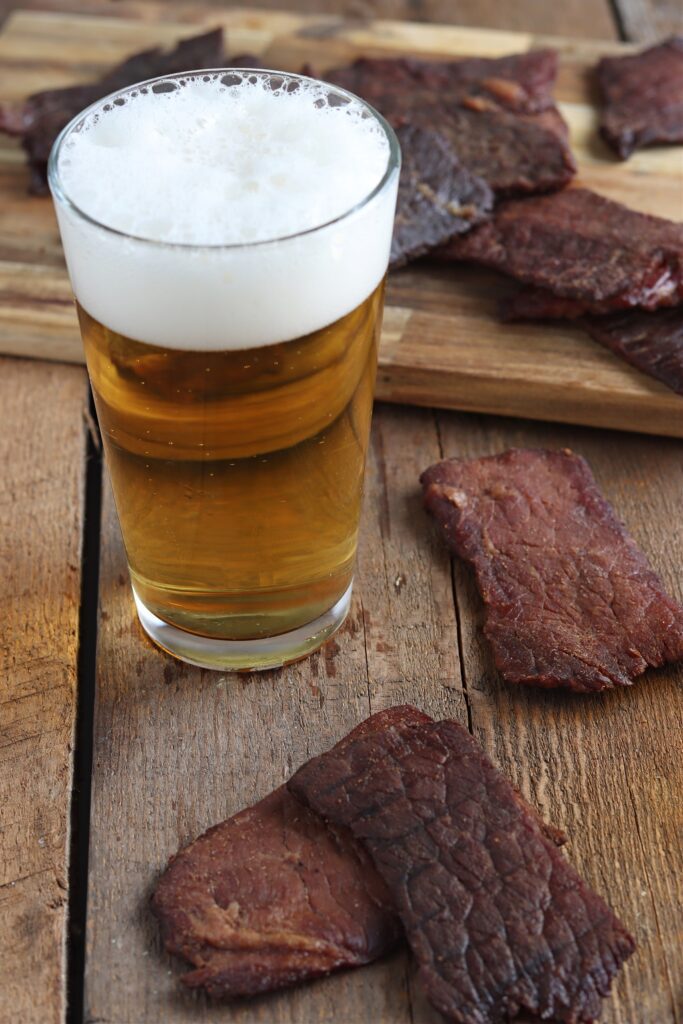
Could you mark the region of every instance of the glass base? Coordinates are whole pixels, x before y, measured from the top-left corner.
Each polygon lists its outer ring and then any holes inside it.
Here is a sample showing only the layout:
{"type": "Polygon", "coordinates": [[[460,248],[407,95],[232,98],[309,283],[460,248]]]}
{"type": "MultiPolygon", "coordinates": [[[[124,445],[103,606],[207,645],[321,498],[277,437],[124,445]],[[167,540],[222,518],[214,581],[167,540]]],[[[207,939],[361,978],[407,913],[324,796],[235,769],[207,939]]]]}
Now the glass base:
{"type": "Polygon", "coordinates": [[[313,621],[289,632],[273,637],[249,640],[229,640],[198,636],[176,627],[160,619],[144,605],[133,588],[133,593],[139,618],[144,630],[151,640],[166,652],[183,661],[204,668],[226,671],[259,671],[281,667],[309,655],[317,649],[342,626],[350,606],[352,588],[352,583],[334,606],[313,621]]]}

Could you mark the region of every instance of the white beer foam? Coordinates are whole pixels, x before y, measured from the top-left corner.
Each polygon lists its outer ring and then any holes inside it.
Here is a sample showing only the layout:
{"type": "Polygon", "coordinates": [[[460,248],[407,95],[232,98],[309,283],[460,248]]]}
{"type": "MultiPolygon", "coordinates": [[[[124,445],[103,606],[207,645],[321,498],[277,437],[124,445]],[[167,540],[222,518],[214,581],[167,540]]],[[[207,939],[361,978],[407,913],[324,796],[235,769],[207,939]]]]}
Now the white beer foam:
{"type": "Polygon", "coordinates": [[[389,143],[381,124],[358,102],[329,106],[327,88],[307,80],[295,91],[272,89],[263,75],[232,72],[228,86],[220,73],[179,78],[173,91],[158,93],[147,87],[130,92],[120,106],[104,100],[62,143],[57,168],[60,190],[75,206],[98,224],[86,220],[56,195],[58,217],[74,292],[81,306],[109,328],[138,340],[173,348],[207,350],[254,347],[294,338],[325,326],[356,307],[374,289],[385,273],[390,245],[398,172],[379,194],[347,216],[381,182],[389,162],[389,143]]]}

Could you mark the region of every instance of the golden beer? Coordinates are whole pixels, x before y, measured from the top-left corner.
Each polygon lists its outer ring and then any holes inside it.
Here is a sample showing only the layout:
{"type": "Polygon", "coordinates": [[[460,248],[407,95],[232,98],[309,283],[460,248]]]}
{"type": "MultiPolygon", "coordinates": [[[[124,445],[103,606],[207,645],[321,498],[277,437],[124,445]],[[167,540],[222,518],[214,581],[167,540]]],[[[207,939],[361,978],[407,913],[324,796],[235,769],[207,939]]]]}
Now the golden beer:
{"type": "Polygon", "coordinates": [[[252,639],[285,633],[317,618],[338,601],[351,584],[373,393],[383,288],[381,284],[358,308],[331,325],[302,338],[256,349],[205,353],[159,348],[119,336],[79,309],[82,337],[134,587],[145,606],[165,621],[199,635],[228,639],[252,639]]]}
{"type": "Polygon", "coordinates": [[[176,656],[203,667],[245,669],[277,667],[314,650],[343,623],[350,601],[386,274],[400,165],[398,146],[390,127],[362,101],[343,90],[294,75],[244,69],[175,75],[134,86],[94,105],[64,130],[51,153],[48,173],[75,297],[87,361],[140,622],[153,641],[176,656]]]}

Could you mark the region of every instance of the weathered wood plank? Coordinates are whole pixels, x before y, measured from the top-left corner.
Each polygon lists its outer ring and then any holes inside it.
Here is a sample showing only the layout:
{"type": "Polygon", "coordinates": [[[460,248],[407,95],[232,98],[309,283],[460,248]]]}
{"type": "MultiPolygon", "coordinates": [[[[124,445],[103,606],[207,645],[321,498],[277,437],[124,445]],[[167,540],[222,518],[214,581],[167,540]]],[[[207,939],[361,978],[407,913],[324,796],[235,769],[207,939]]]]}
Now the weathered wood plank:
{"type": "Polygon", "coordinates": [[[615,9],[622,31],[627,39],[643,44],[654,43],[670,35],[683,33],[683,14],[678,0],[614,0],[615,9]]]}
{"type": "Polygon", "coordinates": [[[66,916],[73,744],[75,721],[81,543],[85,465],[85,436],[83,413],[87,403],[86,375],[82,369],[4,359],[0,363],[0,606],[2,610],[2,639],[0,643],[0,1020],[5,1024],[61,1024],[65,1014],[66,916]]]}
{"type": "MultiPolygon", "coordinates": [[[[570,837],[568,854],[582,873],[605,896],[636,935],[639,948],[619,979],[614,998],[607,1003],[601,1020],[608,1024],[678,1022],[683,978],[680,950],[683,940],[679,908],[683,905],[682,809],[679,797],[683,784],[682,667],[649,672],[629,690],[585,697],[507,686],[499,678],[482,633],[482,605],[468,569],[455,564],[455,587],[461,627],[467,693],[475,735],[547,819],[566,829],[570,837]]],[[[472,417],[439,415],[444,456],[476,457],[514,446],[570,447],[587,457],[603,490],[662,576],[671,594],[682,600],[683,533],[676,528],[683,489],[683,446],[677,442],[472,417]]]]}
{"type": "MultiPolygon", "coordinates": [[[[419,494],[414,482],[421,466],[440,456],[434,420],[430,413],[380,408],[375,421],[367,484],[368,491],[355,596],[351,616],[336,640],[300,665],[257,676],[223,675],[185,667],[158,652],[144,638],[136,620],[111,496],[105,498],[100,585],[100,619],[91,830],[85,1020],[155,1024],[210,1020],[299,1024],[318,1021],[330,1024],[409,1024],[412,998],[405,953],[371,967],[235,1007],[209,1007],[202,998],[179,991],[178,972],[160,952],[157,931],[146,904],[153,882],[171,853],[201,831],[270,791],[310,755],[327,747],[372,710],[407,699],[436,714],[467,718],[460,680],[448,558],[426,530],[418,530],[419,494]]],[[[419,997],[412,1008],[413,1020],[422,1019],[419,997]]]]}
{"type": "MultiPolygon", "coordinates": [[[[335,16],[358,22],[380,18],[421,23],[438,23],[490,28],[519,32],[528,31],[532,25],[536,32],[577,37],[616,38],[616,29],[609,3],[601,1],[589,6],[585,0],[569,0],[561,5],[548,4],[545,0],[526,0],[522,3],[503,3],[499,0],[459,0],[456,6],[451,0],[296,0],[259,0],[258,7],[263,10],[288,12],[294,9],[301,13],[335,16]]],[[[133,0],[23,0],[17,6],[29,9],[79,13],[85,11],[103,16],[157,20],[172,15],[173,20],[189,23],[206,20],[225,7],[224,0],[206,0],[200,4],[177,0],[168,3],[133,0]]]]}

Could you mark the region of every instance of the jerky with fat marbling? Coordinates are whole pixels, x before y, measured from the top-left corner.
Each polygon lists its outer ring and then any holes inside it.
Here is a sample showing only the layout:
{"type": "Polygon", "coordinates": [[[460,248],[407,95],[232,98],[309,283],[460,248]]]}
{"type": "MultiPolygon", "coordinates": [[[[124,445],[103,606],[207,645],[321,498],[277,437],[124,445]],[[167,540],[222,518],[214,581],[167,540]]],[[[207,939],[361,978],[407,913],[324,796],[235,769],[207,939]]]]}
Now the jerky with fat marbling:
{"type": "Polygon", "coordinates": [[[636,149],[662,143],[683,143],[683,36],[674,36],[657,45],[635,54],[602,58],[597,67],[597,78],[604,105],[601,113],[599,130],[602,137],[622,159],[627,159],[636,149]]]}
{"type": "Polygon", "coordinates": [[[487,757],[472,736],[453,720],[412,725],[386,725],[308,762],[289,780],[289,790],[332,824],[347,828],[365,846],[392,894],[419,967],[419,978],[431,1003],[454,1024],[491,1024],[533,1018],[575,1024],[594,1021],[620,965],[635,950],[634,940],[598,894],[589,888],[540,827],[535,813],[487,757]]]}
{"type": "Polygon", "coordinates": [[[574,318],[587,313],[599,314],[634,307],[651,310],[683,303],[683,224],[637,212],[584,188],[570,188],[558,193],[505,202],[496,209],[492,218],[464,236],[456,237],[439,252],[440,257],[479,263],[505,273],[534,288],[524,289],[506,304],[506,314],[509,319],[574,318]]]}
{"type": "MultiPolygon", "coordinates": [[[[151,905],[160,922],[166,948],[190,961],[195,968],[181,979],[191,988],[203,988],[213,996],[233,997],[256,994],[322,976],[338,969],[362,965],[380,956],[398,942],[402,932],[386,887],[374,870],[367,854],[346,829],[326,826],[318,816],[296,801],[283,785],[258,803],[212,828],[174,856],[157,885],[151,905]]],[[[416,723],[430,719],[413,708],[397,707],[380,713],[354,729],[342,743],[388,724],[416,723]]]]}
{"type": "Polygon", "coordinates": [[[648,668],[683,659],[683,607],[665,592],[663,584],[599,490],[587,462],[570,451],[515,449],[496,455],[470,460],[452,459],[435,464],[421,475],[426,507],[433,515],[450,550],[473,566],[485,607],[484,632],[491,644],[497,668],[508,682],[592,692],[630,684],[648,668]]]}

